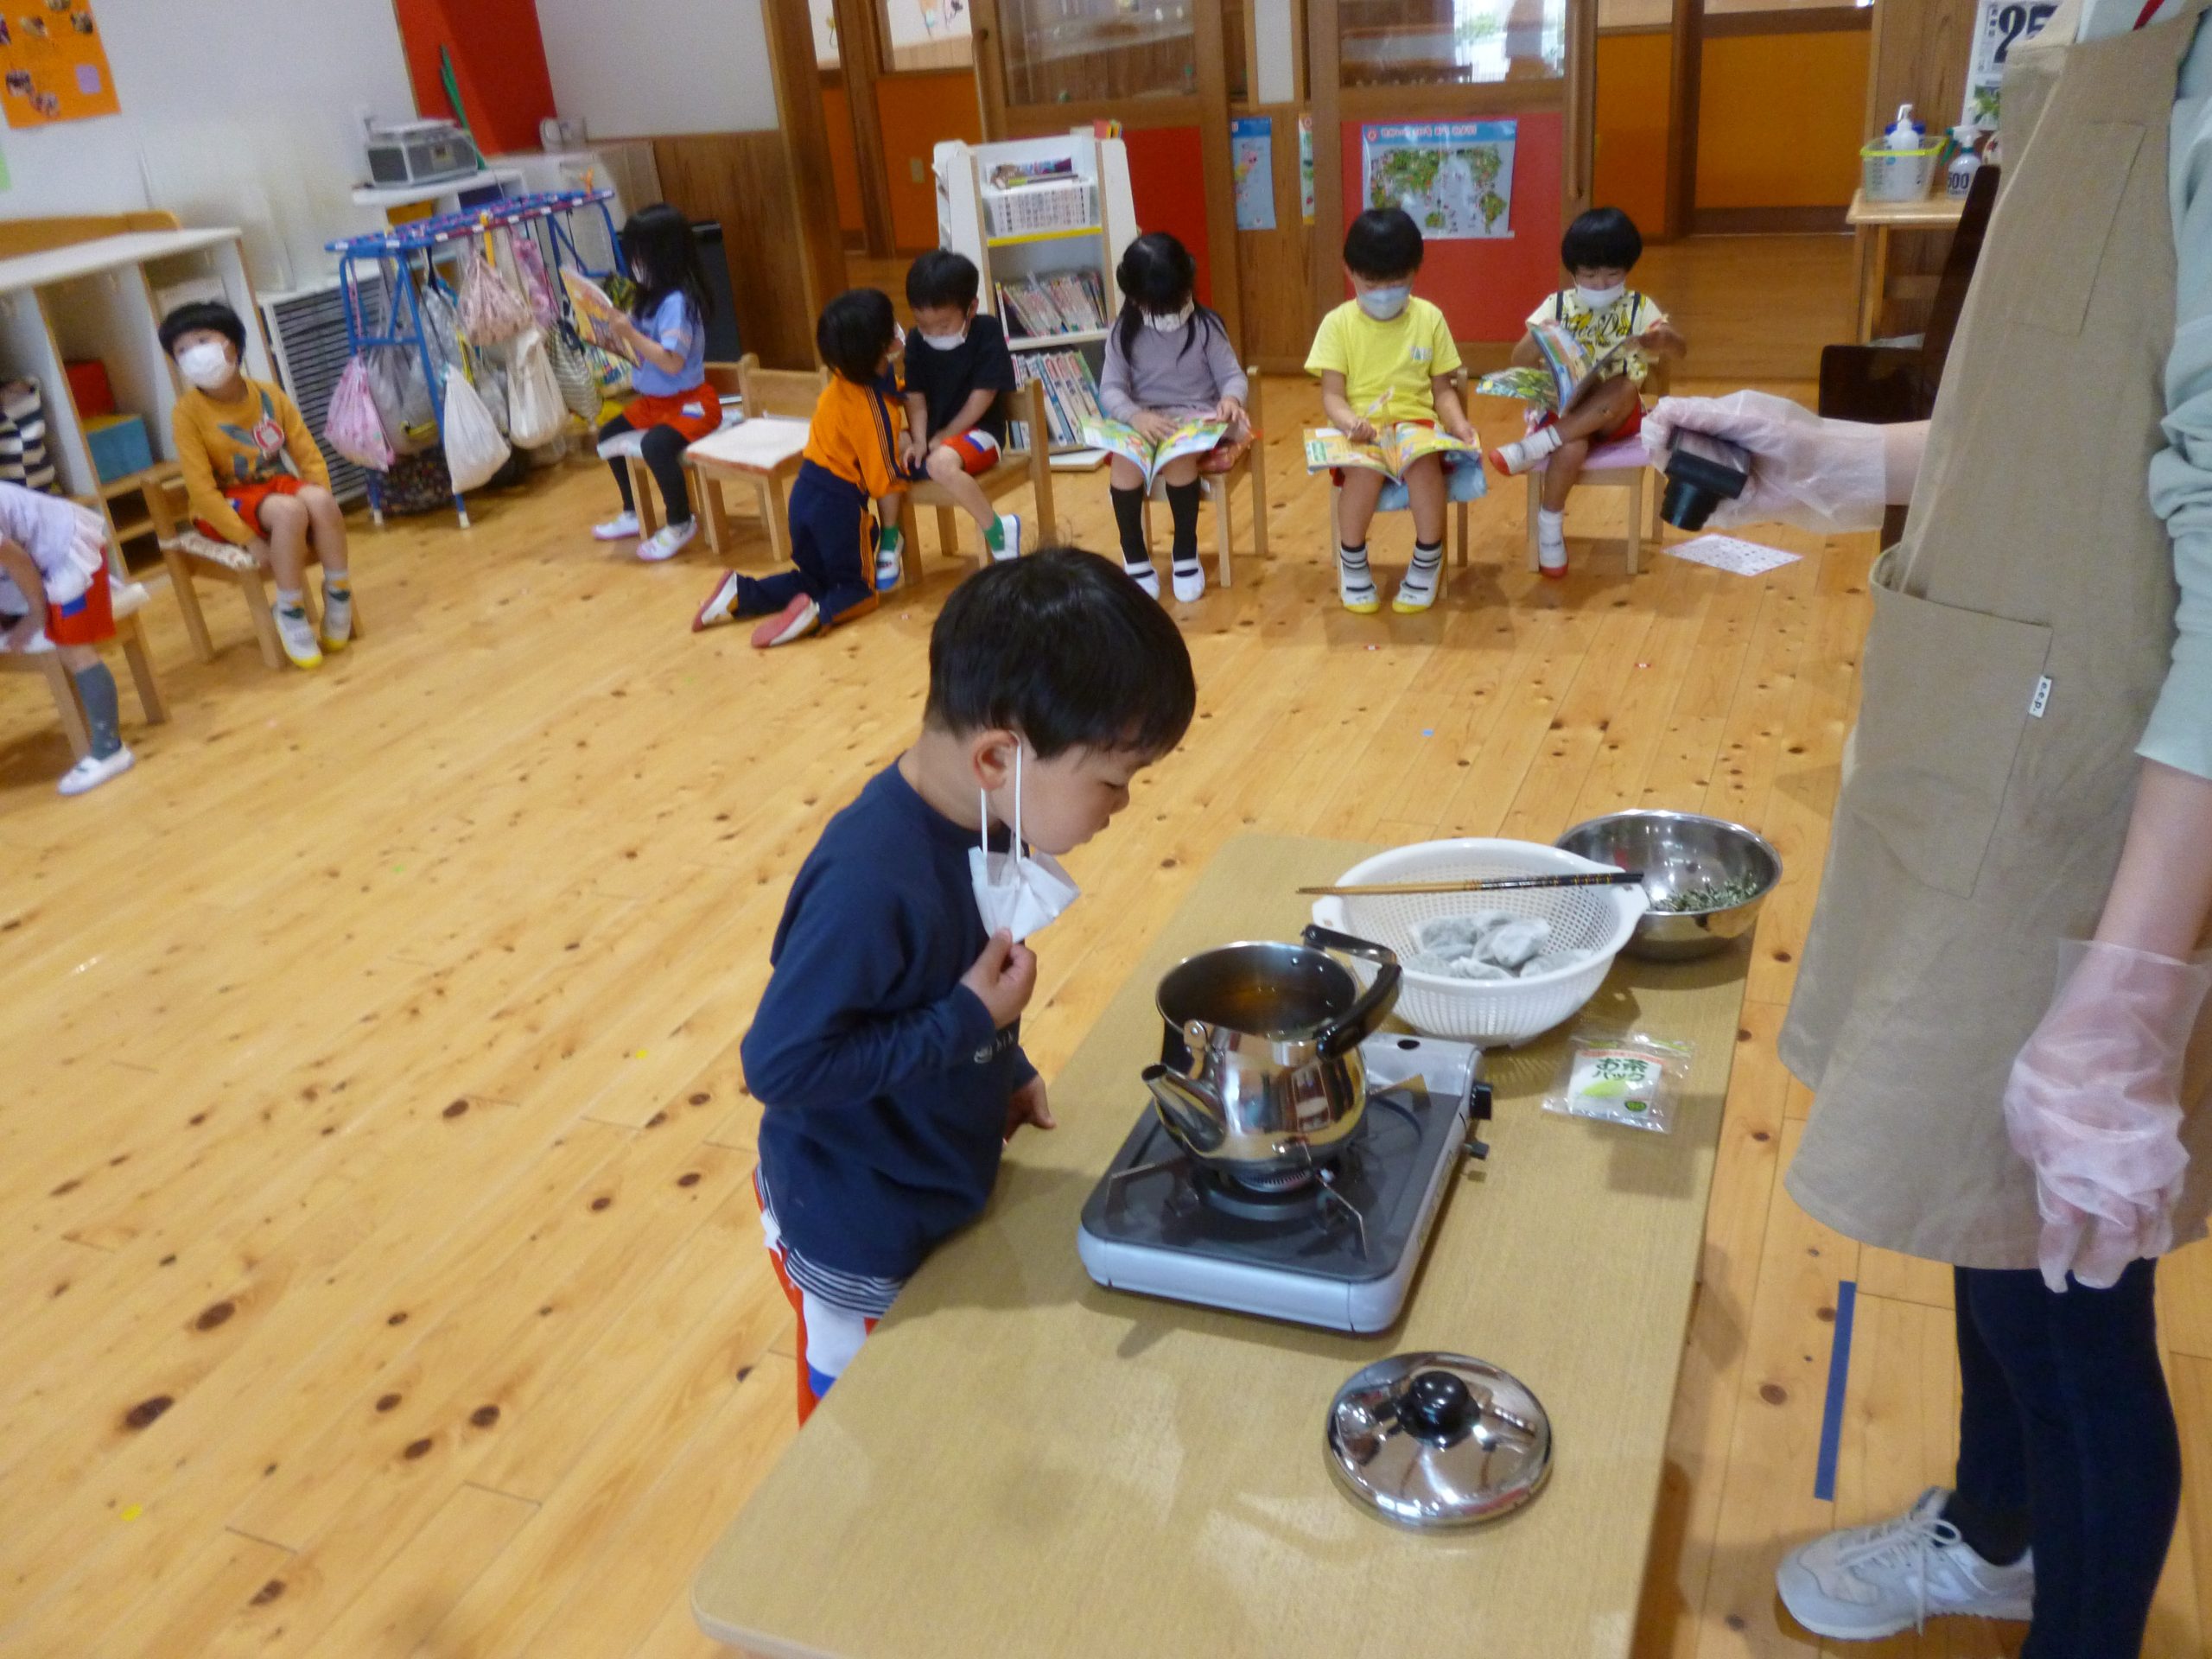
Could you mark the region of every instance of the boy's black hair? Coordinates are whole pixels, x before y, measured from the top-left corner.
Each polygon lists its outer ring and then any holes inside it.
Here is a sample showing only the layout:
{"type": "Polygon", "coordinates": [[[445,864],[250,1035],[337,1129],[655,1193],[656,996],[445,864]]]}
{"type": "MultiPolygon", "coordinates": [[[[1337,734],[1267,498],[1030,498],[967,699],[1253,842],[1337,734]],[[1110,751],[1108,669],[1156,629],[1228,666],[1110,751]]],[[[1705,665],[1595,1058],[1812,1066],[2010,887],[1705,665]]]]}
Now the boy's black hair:
{"type": "Polygon", "coordinates": [[[1226,339],[1226,326],[1211,308],[1195,303],[1196,261],[1178,238],[1165,231],[1142,233],[1126,248],[1116,268],[1116,281],[1125,299],[1115,325],[1120,349],[1125,359],[1129,354],[1147,313],[1163,315],[1180,309],[1185,302],[1194,303],[1193,315],[1183,330],[1178,359],[1211,330],[1219,330],[1226,339]]]}
{"type": "Polygon", "coordinates": [[[638,289],[633,315],[649,315],[672,293],[680,292],[687,298],[701,325],[713,315],[714,302],[707,284],[692,225],[680,211],[664,201],[644,207],[626,220],[620,234],[622,255],[638,289]]]}
{"type": "Polygon", "coordinates": [[[1615,207],[1592,208],[1579,215],[1567,228],[1562,238],[1560,261],[1567,271],[1588,269],[1632,269],[1640,258],[1643,244],[1639,231],[1629,215],[1615,207]]]}
{"type": "Polygon", "coordinates": [[[162,318],[156,334],[164,353],[173,356],[175,342],[187,334],[205,330],[217,332],[230,340],[241,364],[244,360],[246,334],[244,321],[229,304],[213,301],[196,301],[180,305],[162,318]]]}
{"type": "Polygon", "coordinates": [[[1357,276],[1374,283],[1413,276],[1422,264],[1425,245],[1421,232],[1412,217],[1400,207],[1368,209],[1355,219],[1347,232],[1343,249],[1343,263],[1357,276]]]}
{"type": "Polygon", "coordinates": [[[1080,548],[1062,546],[992,565],[964,580],[946,601],[931,631],[925,723],[957,734],[1002,727],[1021,733],[1041,760],[1077,747],[1161,755],[1179,742],[1194,717],[1195,684],[1191,659],[1176,622],[1115,563],[1080,548]]]}
{"type": "Polygon", "coordinates": [[[885,355],[893,346],[897,326],[891,300],[878,289],[862,288],[846,290],[829,302],[817,322],[816,342],[820,357],[839,376],[855,384],[870,386],[878,379],[885,355]]]}
{"type": "Polygon", "coordinates": [[[977,301],[981,276],[976,265],[961,253],[941,247],[922,253],[910,265],[906,280],[906,295],[911,308],[945,308],[964,310],[977,301]]]}

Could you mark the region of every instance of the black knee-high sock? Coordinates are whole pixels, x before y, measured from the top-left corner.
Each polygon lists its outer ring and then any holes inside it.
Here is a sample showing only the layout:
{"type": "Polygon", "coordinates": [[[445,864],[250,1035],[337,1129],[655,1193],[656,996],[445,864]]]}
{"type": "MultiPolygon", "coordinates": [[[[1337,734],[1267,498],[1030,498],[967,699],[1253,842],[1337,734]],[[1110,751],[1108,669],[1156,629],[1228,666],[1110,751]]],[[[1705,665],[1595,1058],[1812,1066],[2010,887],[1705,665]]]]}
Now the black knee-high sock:
{"type": "Polygon", "coordinates": [[[1172,560],[1176,566],[1187,566],[1198,561],[1197,529],[1203,485],[1195,480],[1185,485],[1167,484],[1166,491],[1173,521],[1172,560]]]}
{"type": "Polygon", "coordinates": [[[118,693],[112,674],[104,664],[95,663],[92,666],[73,671],[73,677],[85,709],[91,738],[91,750],[93,757],[104,759],[120,749],[118,693]]]}
{"type": "MultiPolygon", "coordinates": [[[[624,512],[634,512],[635,505],[626,462],[622,457],[609,458],[608,463],[617,485],[624,512]]],[[[596,435],[597,441],[602,443],[613,437],[634,429],[624,416],[618,415],[599,428],[596,435]]]]}
{"type": "Polygon", "coordinates": [[[1145,491],[1140,486],[1128,487],[1109,486],[1126,566],[1149,567],[1150,556],[1145,540],[1142,517],[1145,491]]]}

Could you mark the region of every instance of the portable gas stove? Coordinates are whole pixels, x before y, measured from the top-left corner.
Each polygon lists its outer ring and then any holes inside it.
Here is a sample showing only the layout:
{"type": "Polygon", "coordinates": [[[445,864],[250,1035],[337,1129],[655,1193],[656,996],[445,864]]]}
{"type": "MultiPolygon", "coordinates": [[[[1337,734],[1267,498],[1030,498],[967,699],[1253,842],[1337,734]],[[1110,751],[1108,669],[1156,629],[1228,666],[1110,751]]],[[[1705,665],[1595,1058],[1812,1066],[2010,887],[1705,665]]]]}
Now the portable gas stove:
{"type": "Polygon", "coordinates": [[[1388,1328],[1402,1308],[1449,1179],[1464,1155],[1486,1156],[1471,1126],[1489,1118],[1489,1086],[1478,1081],[1480,1050],[1464,1043],[1385,1032],[1361,1045],[1369,1096],[1357,1127],[1327,1161],[1266,1185],[1248,1185],[1189,1157],[1147,1108],[1083,1208],[1078,1253],[1090,1278],[1105,1287],[1363,1334],[1388,1328]]]}

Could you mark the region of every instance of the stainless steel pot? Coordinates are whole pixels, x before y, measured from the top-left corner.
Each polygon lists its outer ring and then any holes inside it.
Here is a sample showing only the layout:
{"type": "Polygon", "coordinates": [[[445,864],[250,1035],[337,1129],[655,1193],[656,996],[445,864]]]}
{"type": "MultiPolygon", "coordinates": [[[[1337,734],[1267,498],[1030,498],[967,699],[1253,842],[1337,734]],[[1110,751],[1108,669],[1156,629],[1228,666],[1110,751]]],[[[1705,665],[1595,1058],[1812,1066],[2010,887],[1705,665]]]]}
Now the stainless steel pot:
{"type": "Polygon", "coordinates": [[[1309,925],[1300,944],[1265,942],[1233,944],[1190,957],[1162,978],[1156,1000],[1166,1027],[1162,1061],[1143,1072],[1163,1126],[1193,1157],[1249,1179],[1311,1167],[1354,1129],[1365,1105],[1364,1067],[1357,1046],[1387,1019],[1397,998],[1402,971],[1393,951],[1370,942],[1309,925]],[[1332,951],[1365,958],[1377,964],[1374,981],[1366,989],[1332,951]]]}

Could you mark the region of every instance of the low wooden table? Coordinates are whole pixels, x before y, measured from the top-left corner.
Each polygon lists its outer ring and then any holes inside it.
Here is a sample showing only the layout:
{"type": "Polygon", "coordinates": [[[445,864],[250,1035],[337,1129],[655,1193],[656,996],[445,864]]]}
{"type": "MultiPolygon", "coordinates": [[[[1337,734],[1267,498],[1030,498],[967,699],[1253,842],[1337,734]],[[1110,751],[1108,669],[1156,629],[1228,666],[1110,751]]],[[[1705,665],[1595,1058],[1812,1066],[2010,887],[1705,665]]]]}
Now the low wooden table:
{"type": "Polygon", "coordinates": [[[1937,279],[1932,276],[1905,278],[1892,285],[1889,276],[1890,245],[1892,232],[1955,232],[1964,213],[1965,200],[1939,194],[1910,201],[1866,201],[1863,190],[1855,193],[1847,213],[1847,223],[1855,231],[1859,342],[1872,340],[1884,302],[1890,298],[1909,299],[1932,297],[1937,279]]]}
{"type": "Polygon", "coordinates": [[[1618,963],[1583,1019],[1628,1023],[1697,1046],[1691,1086],[1673,1134],[1665,1136],[1541,1112],[1563,1046],[1560,1036],[1485,1058],[1497,1098],[1488,1166],[1469,1166],[1445,1204],[1405,1315],[1392,1333],[1366,1339],[1102,1290],[1086,1279],[1075,1249],[1081,1205],[1147,1099],[1136,1075],[1160,1042],[1152,992],[1163,970],[1191,952],[1239,938],[1293,938],[1309,913],[1294,887],[1331,879],[1375,849],[1316,840],[1243,837],[1217,858],[1052,1088],[1058,1131],[1019,1138],[985,1218],[932,1256],[703,1565],[693,1588],[698,1621],[714,1637],[772,1659],[938,1659],[1422,1654],[1587,1659],[1628,1653],[1649,1540],[1749,953],[1744,945],[1696,964],[1618,963]],[[1535,1389],[1552,1414],[1557,1453],[1550,1484],[1527,1510],[1482,1529],[1438,1534],[1402,1531],[1358,1509],[1337,1488],[1322,1453],[1325,1408],[1352,1371],[1391,1352],[1462,1351],[1503,1365],[1535,1389]]]}
{"type": "MultiPolygon", "coordinates": [[[[809,434],[809,422],[768,415],[756,415],[690,444],[684,452],[683,464],[699,477],[700,507],[708,522],[710,545],[719,552],[728,546],[728,532],[719,487],[720,479],[737,479],[753,486],[759,493],[760,515],[773,555],[779,563],[791,560],[786,497],[788,484],[797,478],[809,434]]],[[[641,484],[634,492],[642,507],[649,498],[641,484]]]]}

